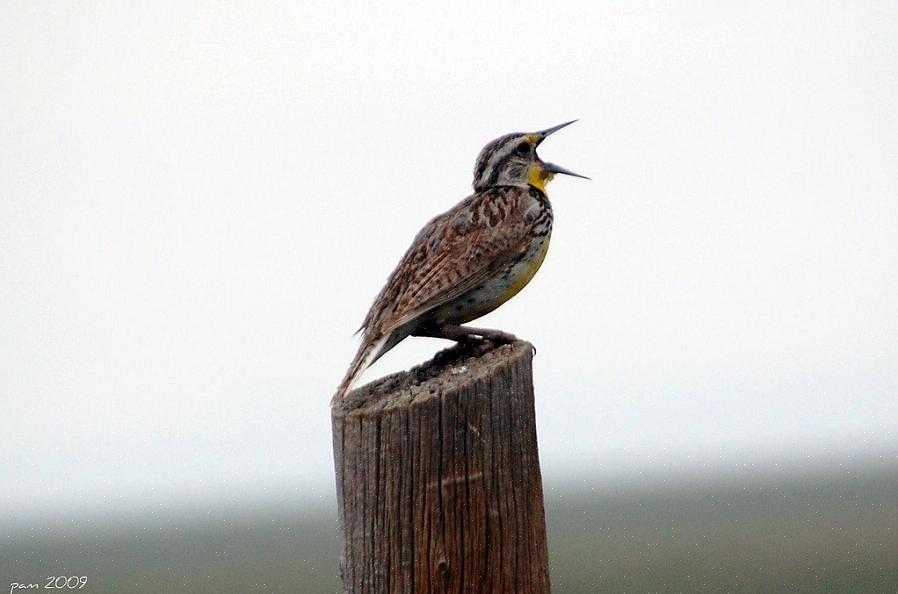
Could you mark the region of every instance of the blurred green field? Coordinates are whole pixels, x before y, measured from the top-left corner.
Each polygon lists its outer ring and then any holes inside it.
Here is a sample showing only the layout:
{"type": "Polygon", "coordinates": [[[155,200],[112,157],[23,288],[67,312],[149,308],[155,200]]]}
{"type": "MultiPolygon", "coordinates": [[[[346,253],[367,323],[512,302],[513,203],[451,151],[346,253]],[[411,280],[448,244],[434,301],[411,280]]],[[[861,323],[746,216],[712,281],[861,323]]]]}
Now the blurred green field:
{"type": "MultiPolygon", "coordinates": [[[[898,469],[823,475],[785,474],[749,480],[721,479],[702,484],[700,477],[687,483],[590,488],[588,483],[548,486],[546,494],[553,587],[555,593],[736,592],[898,592],[898,469]]],[[[96,515],[53,524],[21,522],[18,528],[6,529],[0,547],[0,587],[7,591],[11,582],[42,584],[49,575],[88,575],[86,592],[283,593],[329,593],[338,591],[337,560],[339,547],[334,507],[329,505],[303,511],[284,504],[259,505],[251,509],[220,506],[199,512],[177,512],[160,508],[125,517],[96,515]]]]}

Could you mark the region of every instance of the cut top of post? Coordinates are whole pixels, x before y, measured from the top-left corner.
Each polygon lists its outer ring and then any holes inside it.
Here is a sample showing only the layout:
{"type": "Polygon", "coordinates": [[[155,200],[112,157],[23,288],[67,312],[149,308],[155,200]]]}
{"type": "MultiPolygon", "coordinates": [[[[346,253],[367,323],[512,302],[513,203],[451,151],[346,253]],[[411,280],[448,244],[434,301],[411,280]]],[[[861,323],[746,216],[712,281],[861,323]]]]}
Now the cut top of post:
{"type": "Polygon", "coordinates": [[[402,407],[440,397],[442,393],[463,388],[466,384],[477,381],[492,374],[496,368],[524,357],[532,359],[534,348],[529,342],[518,340],[509,344],[497,345],[487,342],[465,347],[456,346],[438,353],[433,359],[411,369],[386,376],[352,391],[331,410],[334,418],[349,416],[376,414],[397,407],[402,407]]]}

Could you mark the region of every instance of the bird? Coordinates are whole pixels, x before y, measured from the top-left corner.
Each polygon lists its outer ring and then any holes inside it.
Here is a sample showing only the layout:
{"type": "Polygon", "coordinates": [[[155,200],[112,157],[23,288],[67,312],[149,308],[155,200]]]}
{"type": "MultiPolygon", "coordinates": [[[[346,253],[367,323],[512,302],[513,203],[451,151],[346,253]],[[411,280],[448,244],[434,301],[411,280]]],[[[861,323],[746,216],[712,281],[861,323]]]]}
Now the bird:
{"type": "Polygon", "coordinates": [[[499,330],[469,327],[463,325],[492,311],[513,297],[533,278],[546,257],[552,229],[553,214],[546,187],[556,174],[588,178],[540,158],[535,150],[548,136],[578,120],[573,120],[536,132],[506,134],[488,143],[480,152],[475,162],[472,194],[447,211],[431,219],[418,233],[370,307],[357,333],[361,333],[361,344],[334,396],[332,404],[340,402],[365,370],[384,354],[409,336],[444,338],[461,343],[482,340],[503,343],[515,340],[514,335],[499,330]]]}

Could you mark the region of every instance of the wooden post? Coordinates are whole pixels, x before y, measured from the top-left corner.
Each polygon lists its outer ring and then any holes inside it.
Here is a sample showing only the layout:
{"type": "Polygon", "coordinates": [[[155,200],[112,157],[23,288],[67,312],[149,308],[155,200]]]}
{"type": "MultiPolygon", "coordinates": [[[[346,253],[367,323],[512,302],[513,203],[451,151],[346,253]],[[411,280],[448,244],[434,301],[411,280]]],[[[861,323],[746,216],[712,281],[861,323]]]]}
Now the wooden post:
{"type": "Polygon", "coordinates": [[[406,372],[391,375],[350,393],[332,412],[336,481],[343,542],[341,569],[344,592],[353,594],[416,593],[546,594],[550,591],[543,496],[536,437],[532,375],[532,346],[525,341],[497,347],[488,343],[463,350],[457,347],[438,354],[433,360],[406,372]]]}

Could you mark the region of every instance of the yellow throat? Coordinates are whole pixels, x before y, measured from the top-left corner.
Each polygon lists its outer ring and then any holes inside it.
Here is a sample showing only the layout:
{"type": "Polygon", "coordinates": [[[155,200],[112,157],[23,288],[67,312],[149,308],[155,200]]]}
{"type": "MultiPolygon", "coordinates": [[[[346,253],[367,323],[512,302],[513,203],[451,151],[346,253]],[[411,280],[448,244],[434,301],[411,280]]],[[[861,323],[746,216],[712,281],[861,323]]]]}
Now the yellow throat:
{"type": "Polygon", "coordinates": [[[546,185],[554,178],[554,173],[545,170],[543,166],[539,163],[533,163],[530,168],[529,173],[529,184],[538,189],[547,195],[546,185]]]}

